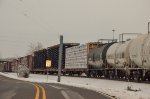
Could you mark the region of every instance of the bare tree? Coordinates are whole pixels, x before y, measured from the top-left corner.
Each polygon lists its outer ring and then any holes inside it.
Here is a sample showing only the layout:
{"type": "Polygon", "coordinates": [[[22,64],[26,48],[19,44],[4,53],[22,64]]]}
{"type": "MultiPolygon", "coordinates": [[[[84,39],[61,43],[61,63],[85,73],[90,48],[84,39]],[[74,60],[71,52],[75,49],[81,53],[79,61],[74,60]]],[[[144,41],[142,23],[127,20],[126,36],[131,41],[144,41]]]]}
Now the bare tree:
{"type": "Polygon", "coordinates": [[[43,49],[43,47],[42,43],[38,42],[37,43],[36,45],[32,43],[29,43],[31,44],[27,47],[29,47],[28,54],[32,54],[36,51],[43,49]]]}
{"type": "Polygon", "coordinates": [[[42,50],[43,48],[43,47],[42,43],[38,42],[37,41],[37,45],[35,47],[35,51],[42,50]]]}
{"type": "Polygon", "coordinates": [[[29,47],[28,52],[28,54],[33,54],[35,50],[35,45],[33,43],[29,43],[31,44],[27,47],[29,47]]]}
{"type": "Polygon", "coordinates": [[[3,58],[2,55],[1,51],[0,54],[0,60],[3,58]]]}

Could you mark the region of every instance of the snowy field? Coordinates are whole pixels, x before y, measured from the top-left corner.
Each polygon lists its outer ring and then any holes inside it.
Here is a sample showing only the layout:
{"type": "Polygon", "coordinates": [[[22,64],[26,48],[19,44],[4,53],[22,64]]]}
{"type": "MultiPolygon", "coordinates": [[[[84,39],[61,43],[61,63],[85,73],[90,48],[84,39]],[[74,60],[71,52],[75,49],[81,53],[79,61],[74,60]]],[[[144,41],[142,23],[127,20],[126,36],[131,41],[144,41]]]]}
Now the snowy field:
{"type": "MultiPolygon", "coordinates": [[[[101,93],[106,93],[112,96],[116,96],[119,99],[150,99],[150,84],[135,83],[131,82],[117,81],[110,80],[98,79],[87,78],[71,77],[65,77],[63,76],[62,75],[60,84],[62,84],[72,86],[80,87],[90,89],[101,93]],[[133,86],[133,88],[139,89],[140,87],[141,91],[133,92],[135,91],[127,91],[127,86],[133,86]]],[[[0,71],[0,75],[3,75],[12,78],[21,80],[34,82],[49,83],[57,83],[57,76],[48,75],[48,82],[47,79],[46,81],[47,77],[46,75],[32,74],[31,73],[29,78],[18,78],[16,73],[1,73],[0,71]]]]}

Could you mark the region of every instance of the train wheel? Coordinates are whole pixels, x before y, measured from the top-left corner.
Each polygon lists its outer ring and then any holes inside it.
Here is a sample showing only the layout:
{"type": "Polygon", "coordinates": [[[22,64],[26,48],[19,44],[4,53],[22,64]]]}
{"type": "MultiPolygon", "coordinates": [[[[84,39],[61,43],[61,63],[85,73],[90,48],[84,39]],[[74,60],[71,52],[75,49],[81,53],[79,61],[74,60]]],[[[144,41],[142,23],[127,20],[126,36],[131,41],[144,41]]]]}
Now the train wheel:
{"type": "Polygon", "coordinates": [[[69,76],[73,76],[72,72],[69,72],[69,76]]]}
{"type": "Polygon", "coordinates": [[[137,74],[138,75],[134,76],[134,80],[137,82],[140,82],[140,78],[142,78],[137,74]]]}
{"type": "Polygon", "coordinates": [[[97,75],[96,71],[90,71],[90,77],[92,77],[96,78],[97,76],[97,75]]]}
{"type": "Polygon", "coordinates": [[[114,78],[114,74],[113,71],[109,71],[109,79],[113,79],[114,78]]]}
{"type": "Polygon", "coordinates": [[[82,74],[82,72],[78,72],[78,76],[81,76],[82,74]]]}
{"type": "Polygon", "coordinates": [[[109,74],[106,72],[105,71],[104,78],[108,79],[109,78],[109,74]]]}
{"type": "Polygon", "coordinates": [[[146,77],[145,76],[141,78],[142,81],[146,81],[146,77]]]}
{"type": "Polygon", "coordinates": [[[132,75],[126,75],[125,78],[125,80],[130,81],[134,80],[133,79],[132,75]]]}
{"type": "Polygon", "coordinates": [[[90,77],[94,77],[94,75],[92,71],[90,73],[90,77]]]}
{"type": "Polygon", "coordinates": [[[140,76],[139,78],[138,76],[136,79],[137,82],[140,82],[141,80],[140,76]]]}
{"type": "Polygon", "coordinates": [[[100,79],[103,75],[103,73],[101,71],[99,74],[100,79]]]}
{"type": "Polygon", "coordinates": [[[87,77],[88,78],[92,77],[90,75],[90,71],[89,71],[85,73],[87,77]]]}

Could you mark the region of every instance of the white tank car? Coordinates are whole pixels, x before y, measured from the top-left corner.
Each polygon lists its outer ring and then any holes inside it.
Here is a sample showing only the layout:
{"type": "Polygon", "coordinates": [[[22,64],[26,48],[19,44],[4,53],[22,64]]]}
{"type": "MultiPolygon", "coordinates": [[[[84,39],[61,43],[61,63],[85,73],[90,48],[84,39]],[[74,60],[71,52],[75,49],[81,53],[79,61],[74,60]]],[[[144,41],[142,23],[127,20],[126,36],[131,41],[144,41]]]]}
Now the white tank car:
{"type": "Polygon", "coordinates": [[[131,41],[132,43],[132,41],[131,39],[130,41],[122,42],[120,42],[111,46],[107,52],[107,60],[108,64],[113,66],[114,67],[119,68],[123,68],[128,64],[130,63],[128,63],[129,57],[128,58],[129,54],[128,51],[129,47],[128,47],[131,41]]]}
{"type": "Polygon", "coordinates": [[[115,55],[116,51],[116,50],[120,44],[121,43],[116,43],[112,45],[111,45],[108,50],[106,54],[107,64],[108,62],[109,66],[115,67],[115,63],[116,53],[115,55]]]}
{"type": "Polygon", "coordinates": [[[150,35],[147,35],[145,39],[143,50],[143,64],[144,68],[150,68],[150,35]]]}
{"type": "Polygon", "coordinates": [[[129,65],[128,61],[129,63],[128,59],[129,61],[129,52],[128,54],[129,47],[128,47],[132,41],[133,40],[128,40],[130,41],[122,42],[116,51],[116,67],[119,68],[125,68],[123,67],[127,66],[128,63],[129,65]]]}
{"type": "Polygon", "coordinates": [[[145,34],[145,35],[140,36],[138,37],[134,40],[133,41],[130,46],[129,49],[130,56],[131,62],[131,66],[136,67],[142,68],[146,67],[150,67],[150,61],[149,63],[150,57],[150,52],[149,54],[150,49],[149,51],[150,47],[150,42],[149,44],[150,40],[150,36],[145,34]]]}

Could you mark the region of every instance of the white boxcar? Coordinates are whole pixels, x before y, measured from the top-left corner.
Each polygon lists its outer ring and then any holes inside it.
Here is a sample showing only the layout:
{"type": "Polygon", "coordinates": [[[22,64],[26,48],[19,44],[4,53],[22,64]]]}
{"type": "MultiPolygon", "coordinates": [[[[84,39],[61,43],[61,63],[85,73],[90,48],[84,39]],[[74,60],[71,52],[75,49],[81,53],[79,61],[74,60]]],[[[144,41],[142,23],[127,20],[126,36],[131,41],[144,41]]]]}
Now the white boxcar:
{"type": "Polygon", "coordinates": [[[88,55],[87,50],[87,45],[79,45],[81,46],[76,46],[71,48],[67,48],[66,51],[65,67],[66,69],[73,68],[87,68],[87,53],[88,55]]]}
{"type": "Polygon", "coordinates": [[[98,43],[99,42],[93,42],[85,44],[77,46],[76,46],[69,48],[66,49],[65,65],[65,69],[87,69],[88,67],[87,57],[90,50],[96,47],[97,47],[98,43]]]}

